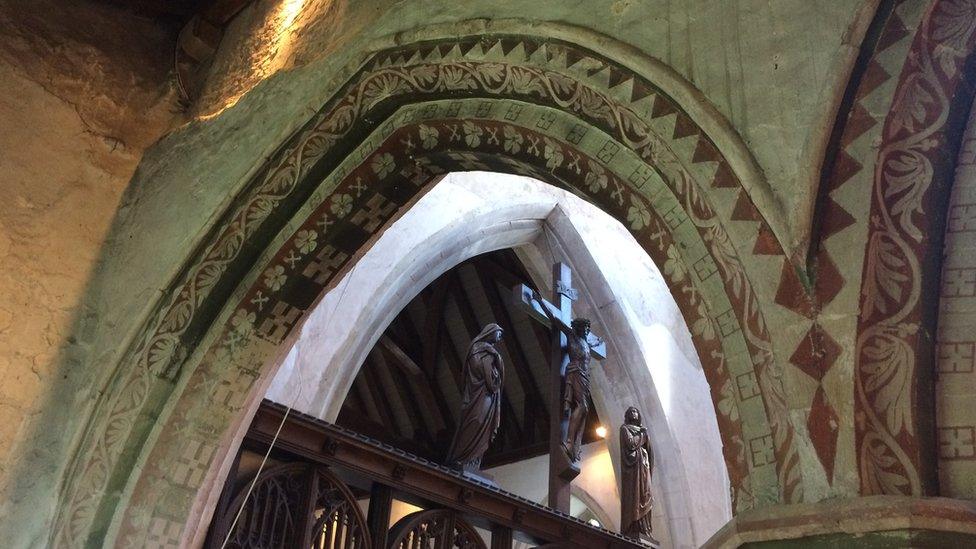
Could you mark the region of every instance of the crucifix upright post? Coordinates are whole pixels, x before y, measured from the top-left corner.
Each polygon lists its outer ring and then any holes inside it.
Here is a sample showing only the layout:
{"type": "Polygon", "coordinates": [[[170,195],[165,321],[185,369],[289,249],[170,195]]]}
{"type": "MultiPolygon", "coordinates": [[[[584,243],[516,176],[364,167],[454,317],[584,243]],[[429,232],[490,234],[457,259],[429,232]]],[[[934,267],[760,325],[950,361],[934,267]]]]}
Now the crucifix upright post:
{"type": "MultiPolygon", "coordinates": [[[[571,456],[563,449],[570,426],[570,418],[563,406],[566,387],[567,369],[571,361],[569,334],[573,334],[572,325],[572,301],[577,299],[578,293],[572,286],[572,276],[569,267],[562,263],[553,264],[553,302],[537,298],[532,289],[524,285],[514,287],[516,302],[522,304],[530,316],[550,328],[551,352],[549,375],[549,406],[550,412],[549,445],[549,507],[569,513],[571,481],[580,473],[579,461],[571,456]]],[[[600,338],[588,335],[585,347],[593,358],[603,359],[606,355],[604,343],[600,338]]]]}
{"type": "MultiPolygon", "coordinates": [[[[549,465],[549,506],[569,514],[570,504],[571,483],[580,472],[579,464],[572,461],[560,450],[568,432],[569,417],[564,413],[562,403],[566,373],[569,357],[566,351],[568,344],[567,336],[553,325],[550,330],[551,348],[549,384],[550,388],[549,395],[551,413],[549,439],[550,456],[549,465]]],[[[555,316],[568,324],[572,319],[572,301],[578,297],[572,286],[572,275],[568,266],[560,262],[553,265],[553,302],[559,313],[555,316]]]]}

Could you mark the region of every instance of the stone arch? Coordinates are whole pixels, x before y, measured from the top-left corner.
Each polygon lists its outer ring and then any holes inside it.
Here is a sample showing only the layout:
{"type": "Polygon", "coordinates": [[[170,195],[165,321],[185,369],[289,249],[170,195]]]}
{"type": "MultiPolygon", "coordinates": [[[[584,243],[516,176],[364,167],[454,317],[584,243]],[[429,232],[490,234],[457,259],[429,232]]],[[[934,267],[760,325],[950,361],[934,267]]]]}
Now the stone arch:
{"type": "Polygon", "coordinates": [[[631,70],[572,43],[532,37],[488,34],[412,44],[373,55],[326,105],[273,156],[230,207],[125,356],[110,391],[97,408],[66,481],[56,534],[58,541],[115,539],[125,541],[149,528],[182,531],[188,497],[200,490],[201,474],[216,456],[219,440],[240,418],[252,391],[303,315],[372,240],[376,231],[412,201],[435,175],[451,170],[484,169],[528,175],[574,191],[625,223],[664,272],[692,332],[716,402],[737,509],[802,498],[799,461],[780,371],[760,304],[772,301],[768,284],[754,289],[744,254],[786,261],[782,248],[717,146],[671,97],[631,70]],[[146,483],[172,488],[160,502],[135,501],[146,483]],[[735,207],[717,208],[706,189],[731,190],[735,207]],[[731,221],[749,221],[750,233],[730,232],[731,221]],[[150,428],[142,417],[164,417],[150,428]],[[184,444],[160,444],[176,435],[184,444]]]}
{"type": "MultiPolygon", "coordinates": [[[[630,403],[643,409],[654,446],[657,465],[656,490],[662,535],[676,546],[698,546],[730,518],[727,478],[713,466],[723,461],[719,436],[711,415],[709,389],[695,383],[701,367],[696,357],[655,362],[642,329],[667,327],[685,332],[671,336],[677,343],[656,350],[658,358],[667,354],[666,349],[693,354],[690,334],[684,326],[672,327],[683,322],[658,270],[627,253],[629,274],[599,262],[593,239],[583,237],[589,215],[579,202],[537,181],[479,173],[450,174],[389,228],[401,237],[381,236],[348,275],[310,313],[267,393],[268,398],[327,420],[335,419],[360,366],[385,328],[419,291],[451,268],[475,255],[502,248],[517,248],[540,287],[545,287],[552,261],[566,261],[576,273],[574,283],[582,294],[574,308],[592,320],[595,332],[616,334],[609,344],[610,357],[592,375],[593,400],[599,415],[614,426],[630,403]],[[635,296],[623,288],[628,280],[648,278],[647,286],[664,290],[635,296]],[[628,316],[625,308],[653,308],[652,321],[628,316]],[[491,185],[491,189],[478,189],[475,182],[491,185]],[[608,271],[619,276],[610,281],[608,271]],[[355,297],[346,291],[355,287],[355,297]]],[[[616,484],[605,477],[590,477],[585,467],[579,486],[597,487],[616,484]]],[[[608,437],[608,462],[617,464],[616,432],[608,437]]],[[[595,463],[594,475],[605,474],[607,463],[595,463]]],[[[619,233],[605,230],[599,234],[621,237],[619,233]]],[[[518,493],[533,500],[538,495],[518,493]]],[[[521,471],[518,478],[532,478],[521,471]]]]}
{"type": "Polygon", "coordinates": [[[971,7],[951,0],[936,0],[929,6],[915,34],[884,125],[870,196],[870,222],[864,258],[855,354],[854,391],[856,422],[855,441],[862,494],[929,495],[938,494],[934,404],[935,338],[944,234],[955,161],[976,84],[976,26],[971,7]]]}

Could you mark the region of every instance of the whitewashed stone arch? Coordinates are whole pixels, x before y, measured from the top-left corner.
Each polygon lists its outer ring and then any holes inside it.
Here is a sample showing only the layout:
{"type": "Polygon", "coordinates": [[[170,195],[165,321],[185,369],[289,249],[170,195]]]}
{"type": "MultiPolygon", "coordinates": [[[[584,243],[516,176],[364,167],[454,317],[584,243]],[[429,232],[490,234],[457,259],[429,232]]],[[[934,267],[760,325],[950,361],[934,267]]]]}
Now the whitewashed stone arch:
{"type": "MultiPolygon", "coordinates": [[[[610,359],[594,373],[594,402],[602,419],[616,426],[628,405],[637,404],[644,412],[655,443],[659,505],[666,515],[660,529],[669,533],[674,547],[698,546],[731,518],[727,474],[722,455],[721,441],[706,381],[685,323],[660,273],[629,233],[597,208],[555,187],[524,177],[474,172],[448,175],[386,231],[339,284],[325,296],[309,316],[269,389],[268,397],[327,420],[334,420],[363,360],[392,318],[420,291],[448,269],[475,255],[503,248],[516,248],[541,287],[547,283],[549,265],[554,259],[571,263],[584,298],[576,308],[591,318],[597,331],[613,334],[610,359]],[[599,239],[614,241],[614,246],[599,246],[599,239]]],[[[616,432],[610,438],[611,456],[616,456],[616,432]]]]}

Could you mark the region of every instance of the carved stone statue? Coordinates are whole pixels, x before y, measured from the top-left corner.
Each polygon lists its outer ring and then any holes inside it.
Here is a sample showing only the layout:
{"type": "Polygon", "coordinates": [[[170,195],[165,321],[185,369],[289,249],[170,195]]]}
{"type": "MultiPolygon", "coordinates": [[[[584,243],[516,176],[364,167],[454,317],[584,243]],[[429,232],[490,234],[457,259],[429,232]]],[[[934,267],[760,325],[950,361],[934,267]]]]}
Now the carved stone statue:
{"type": "Polygon", "coordinates": [[[625,412],[624,423],[620,428],[621,473],[621,534],[636,539],[644,537],[651,539],[651,514],[652,506],[651,479],[653,463],[653,456],[647,430],[641,423],[641,415],[637,408],[632,406],[625,412]]]}
{"type": "Polygon", "coordinates": [[[461,406],[460,417],[447,458],[447,462],[450,466],[467,472],[474,473],[479,472],[482,458],[494,437],[500,424],[501,393],[504,379],[504,366],[501,356],[494,345],[502,339],[503,330],[496,324],[492,323],[486,326],[472,341],[463,366],[463,374],[464,385],[461,406]]]}

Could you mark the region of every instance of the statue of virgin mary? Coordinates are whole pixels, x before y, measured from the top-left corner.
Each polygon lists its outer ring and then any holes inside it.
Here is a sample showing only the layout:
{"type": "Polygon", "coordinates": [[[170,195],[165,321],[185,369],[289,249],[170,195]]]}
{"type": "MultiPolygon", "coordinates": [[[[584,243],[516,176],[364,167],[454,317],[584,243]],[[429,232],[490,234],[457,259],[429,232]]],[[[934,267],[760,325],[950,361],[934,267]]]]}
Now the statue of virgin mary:
{"type": "Polygon", "coordinates": [[[447,462],[450,466],[467,472],[476,473],[480,470],[481,460],[494,437],[500,424],[501,395],[504,379],[504,364],[495,344],[501,340],[503,331],[497,324],[491,323],[486,326],[472,341],[464,363],[462,376],[464,383],[459,421],[447,457],[447,462]]]}

